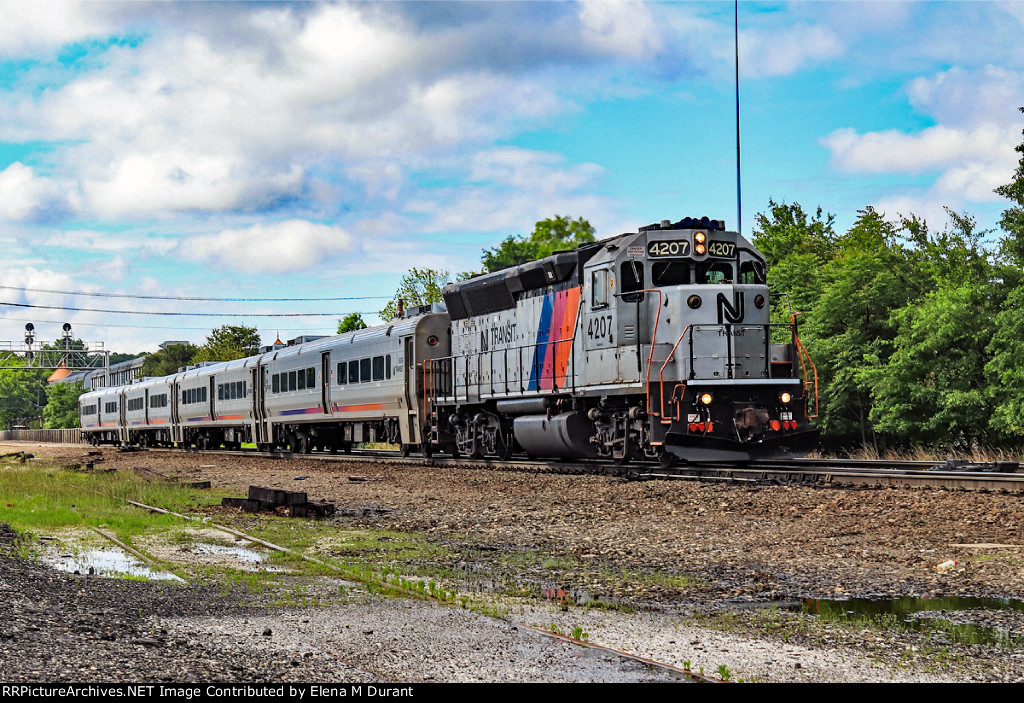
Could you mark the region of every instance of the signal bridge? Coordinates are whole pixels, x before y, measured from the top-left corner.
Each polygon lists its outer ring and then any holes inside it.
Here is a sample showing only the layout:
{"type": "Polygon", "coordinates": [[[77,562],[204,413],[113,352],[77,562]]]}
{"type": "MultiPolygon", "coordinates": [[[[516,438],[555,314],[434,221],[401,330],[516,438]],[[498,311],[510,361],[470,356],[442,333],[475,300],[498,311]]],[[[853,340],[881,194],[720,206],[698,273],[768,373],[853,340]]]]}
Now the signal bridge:
{"type": "Polygon", "coordinates": [[[65,368],[71,371],[83,371],[103,369],[109,369],[109,352],[100,341],[88,344],[72,339],[71,326],[68,322],[63,324],[64,337],[51,342],[36,340],[34,324],[28,323],[25,327],[24,342],[0,341],[0,370],[57,369],[65,368]]]}

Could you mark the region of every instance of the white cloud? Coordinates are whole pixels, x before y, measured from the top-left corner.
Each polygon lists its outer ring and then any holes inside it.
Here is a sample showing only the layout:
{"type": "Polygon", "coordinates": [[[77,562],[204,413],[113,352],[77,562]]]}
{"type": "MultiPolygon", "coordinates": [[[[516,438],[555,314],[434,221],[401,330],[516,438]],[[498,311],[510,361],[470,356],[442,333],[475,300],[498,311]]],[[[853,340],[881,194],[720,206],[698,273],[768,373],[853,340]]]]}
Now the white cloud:
{"type": "Polygon", "coordinates": [[[102,35],[111,31],[112,26],[103,16],[103,12],[98,3],[68,2],[59,2],[52,0],[41,0],[30,2],[21,2],[16,0],[0,3],[0,54],[8,56],[22,56],[34,51],[58,48],[68,43],[102,35]]]}
{"type": "Polygon", "coordinates": [[[582,27],[582,38],[583,42],[603,52],[630,59],[641,59],[659,51],[663,47],[662,29],[655,23],[648,6],[642,3],[613,0],[581,2],[579,6],[579,17],[582,27]]]}
{"type": "Polygon", "coordinates": [[[367,164],[389,159],[391,172],[418,155],[493,139],[555,116],[571,105],[529,77],[499,73],[470,63],[466,56],[450,59],[444,43],[407,25],[391,6],[327,6],[260,9],[239,13],[234,22],[270,38],[270,45],[221,43],[188,27],[169,24],[137,46],[108,48],[103,64],[56,88],[0,103],[0,139],[61,141],[55,178],[77,196],[69,202],[81,214],[115,217],[142,216],[168,212],[258,210],[298,198],[330,197],[316,188],[312,169],[336,178],[346,174],[385,197],[395,197],[400,178],[367,178],[367,164]]]}
{"type": "Polygon", "coordinates": [[[561,154],[514,148],[496,148],[479,152],[470,159],[470,171],[462,186],[423,193],[407,202],[405,211],[410,219],[416,219],[418,230],[432,233],[453,231],[500,232],[502,237],[514,232],[528,233],[536,221],[557,214],[587,217],[596,227],[608,219],[612,208],[608,198],[595,194],[603,171],[596,163],[570,164],[561,154]]]}
{"type": "Polygon", "coordinates": [[[1012,149],[1014,130],[989,124],[984,124],[968,129],[962,129],[944,126],[931,127],[914,134],[906,134],[893,130],[860,134],[849,128],[837,129],[821,141],[831,152],[832,165],[842,171],[853,173],[915,173],[952,167],[965,162],[978,161],[993,163],[1003,162],[1001,166],[1014,162],[1012,149]]]}
{"type": "Polygon", "coordinates": [[[917,109],[933,116],[943,124],[968,126],[983,123],[1003,125],[1015,125],[1019,123],[1020,114],[1018,110],[1024,91],[1024,72],[1018,72],[995,66],[987,65],[977,69],[969,70],[957,67],[928,77],[917,77],[908,84],[907,91],[911,104],[917,109]]]}
{"type": "Polygon", "coordinates": [[[796,25],[782,28],[741,30],[739,45],[741,75],[754,78],[790,75],[809,64],[840,57],[845,51],[844,44],[838,34],[826,27],[818,25],[796,25]]]}
{"type": "Polygon", "coordinates": [[[1018,157],[1013,148],[1020,140],[1018,103],[1024,91],[1024,74],[993,66],[984,66],[977,69],[954,68],[928,76],[917,77],[907,84],[907,94],[914,107],[934,117],[940,124],[911,133],[890,130],[860,133],[850,128],[837,129],[820,141],[830,151],[830,165],[840,171],[859,174],[938,174],[928,197],[933,203],[993,202],[999,200],[993,189],[1008,182],[1012,176],[1018,157]]]}
{"type": "Polygon", "coordinates": [[[182,257],[195,261],[212,261],[229,268],[256,273],[289,273],[307,269],[351,248],[353,243],[351,235],[341,228],[300,220],[291,220],[267,225],[256,225],[243,229],[229,229],[216,234],[189,236],[180,243],[179,252],[182,257]]]}
{"type": "Polygon", "coordinates": [[[14,162],[0,173],[0,219],[13,220],[23,220],[28,218],[40,208],[50,189],[47,181],[36,176],[32,168],[19,162],[14,162]]]}

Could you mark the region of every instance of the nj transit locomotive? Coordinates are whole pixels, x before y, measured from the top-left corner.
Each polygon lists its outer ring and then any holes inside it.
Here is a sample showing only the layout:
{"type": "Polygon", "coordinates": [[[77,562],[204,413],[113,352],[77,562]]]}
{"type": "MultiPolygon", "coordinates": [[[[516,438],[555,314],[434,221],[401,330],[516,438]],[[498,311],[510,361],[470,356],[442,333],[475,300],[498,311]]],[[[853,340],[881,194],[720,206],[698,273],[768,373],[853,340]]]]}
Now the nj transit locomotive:
{"type": "Polygon", "coordinates": [[[508,457],[517,452],[539,457],[610,459],[620,464],[643,456],[670,465],[678,458],[694,461],[735,461],[804,451],[818,436],[809,424],[808,405],[816,402],[811,363],[797,338],[795,324],[770,325],[765,259],[748,241],[716,220],[687,218],[675,223],[666,221],[569,251],[446,286],[443,304],[414,309],[389,324],[118,388],[103,389],[81,396],[82,432],[96,442],[234,447],[250,441],[263,448],[348,450],[355,442],[378,441],[397,443],[403,451],[508,457]]]}

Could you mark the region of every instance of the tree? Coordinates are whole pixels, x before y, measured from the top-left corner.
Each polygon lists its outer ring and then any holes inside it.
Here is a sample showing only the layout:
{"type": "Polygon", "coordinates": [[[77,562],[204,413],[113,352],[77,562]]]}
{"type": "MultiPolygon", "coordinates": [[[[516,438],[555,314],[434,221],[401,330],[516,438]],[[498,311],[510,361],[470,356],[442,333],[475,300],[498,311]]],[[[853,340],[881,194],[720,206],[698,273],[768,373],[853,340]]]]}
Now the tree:
{"type": "Polygon", "coordinates": [[[208,361],[229,361],[254,355],[258,353],[260,345],[260,339],[256,328],[242,326],[224,325],[219,328],[212,330],[205,343],[198,351],[194,358],[193,363],[208,361]]]}
{"type": "Polygon", "coordinates": [[[508,236],[498,247],[483,251],[482,262],[486,271],[490,272],[542,258],[560,250],[572,250],[585,243],[595,241],[594,228],[582,217],[572,220],[565,216],[557,216],[536,222],[533,232],[528,239],[518,236],[508,236]]]}
{"type": "MultiPolygon", "coordinates": [[[[0,427],[7,428],[13,425],[25,423],[40,416],[46,387],[46,378],[51,371],[25,368],[16,370],[0,370],[0,427]]],[[[10,365],[24,365],[14,361],[9,361],[10,365]]]]}
{"type": "Polygon", "coordinates": [[[147,355],[140,370],[140,375],[144,377],[157,377],[171,375],[177,373],[178,369],[192,364],[194,358],[200,349],[193,344],[173,344],[157,352],[147,355]]]}
{"type": "Polygon", "coordinates": [[[871,207],[866,207],[849,231],[836,240],[836,255],[823,268],[821,274],[822,288],[810,321],[804,328],[803,340],[818,365],[820,385],[820,414],[818,425],[832,442],[878,445],[870,417],[873,406],[872,373],[884,367],[892,353],[892,343],[898,329],[890,313],[903,307],[929,288],[924,271],[907,265],[908,252],[898,241],[896,228],[871,207]]]}
{"type": "Polygon", "coordinates": [[[360,313],[355,312],[349,314],[338,323],[337,334],[343,334],[347,332],[365,329],[367,326],[360,313]]]}
{"type": "Polygon", "coordinates": [[[818,207],[813,218],[809,218],[798,202],[790,205],[769,200],[770,217],[760,212],[756,217],[752,243],[765,255],[769,270],[769,279],[775,292],[788,292],[793,309],[810,317],[821,290],[821,268],[835,256],[837,247],[836,236],[833,230],[834,216],[829,214],[822,218],[822,209],[818,207]]]}
{"type": "Polygon", "coordinates": [[[993,332],[993,300],[990,286],[984,282],[968,281],[959,284],[948,282],[926,296],[919,304],[907,306],[893,314],[899,329],[891,359],[882,372],[876,375],[874,387],[875,404],[870,418],[877,427],[910,444],[938,445],[966,449],[988,440],[991,407],[986,398],[985,377],[986,348],[993,332]]]}
{"type": "Polygon", "coordinates": [[[1024,359],[1021,353],[1021,341],[1024,336],[1024,267],[1024,141],[1014,148],[1021,156],[1012,181],[995,189],[996,193],[1010,201],[1011,205],[1004,211],[999,224],[1004,233],[999,246],[999,268],[997,276],[1002,282],[1003,288],[1010,290],[1002,309],[995,317],[995,332],[988,350],[991,357],[985,369],[989,392],[989,399],[993,406],[991,424],[994,431],[1018,441],[1024,436],[1024,359]]]}
{"type": "Polygon", "coordinates": [[[441,270],[412,268],[401,280],[398,289],[392,299],[380,312],[381,319],[387,321],[394,319],[398,312],[398,301],[402,300],[405,308],[439,302],[443,299],[442,292],[444,286],[448,284],[450,274],[448,270],[441,270]]]}
{"type": "Polygon", "coordinates": [[[81,382],[69,383],[58,383],[50,384],[46,390],[47,402],[43,412],[44,427],[50,429],[78,428],[79,419],[78,404],[79,397],[85,392],[84,386],[81,382]]]}
{"type": "Polygon", "coordinates": [[[998,435],[1018,441],[1024,436],[1024,361],[1021,357],[1021,341],[1024,337],[1024,288],[1016,287],[1009,294],[1002,309],[996,316],[994,322],[994,333],[987,350],[990,357],[985,369],[989,401],[993,407],[990,425],[998,435]]]}

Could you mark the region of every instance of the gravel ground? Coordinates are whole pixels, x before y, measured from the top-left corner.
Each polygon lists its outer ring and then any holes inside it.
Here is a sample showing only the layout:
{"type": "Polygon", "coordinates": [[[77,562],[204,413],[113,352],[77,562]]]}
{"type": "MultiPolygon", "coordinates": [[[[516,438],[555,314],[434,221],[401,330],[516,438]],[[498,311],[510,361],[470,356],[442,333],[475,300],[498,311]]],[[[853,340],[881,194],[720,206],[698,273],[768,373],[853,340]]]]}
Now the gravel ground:
{"type": "MultiPolygon", "coordinates": [[[[586,592],[602,609],[523,601],[508,607],[510,622],[445,606],[359,594],[330,608],[292,610],[245,608],[227,597],[150,584],[127,584],[53,574],[39,565],[3,558],[0,588],[19,603],[15,625],[0,624],[0,658],[19,662],[11,679],[76,677],[75,647],[24,643],[48,640],[40,632],[99,642],[102,654],[81,664],[97,667],[89,680],[283,680],[406,681],[665,680],[644,667],[541,637],[518,625],[584,629],[592,642],[680,666],[686,661],[712,675],[722,665],[736,678],[761,681],[861,681],[1024,680],[1024,653],[1014,640],[1002,645],[947,645],[944,657],[921,656],[937,644],[920,633],[868,627],[769,627],[759,610],[737,610],[735,606],[806,598],[983,596],[1019,598],[1024,574],[1024,501],[1021,496],[932,490],[850,489],[624,481],[603,476],[566,476],[374,462],[340,464],[316,459],[285,461],[151,452],[123,454],[105,449],[105,466],[120,469],[141,466],[242,490],[251,484],[297,490],[339,506],[338,527],[412,531],[448,548],[466,574],[498,575],[560,594],[586,592]],[[550,564],[501,561],[512,552],[546,555],[550,564]],[[73,619],[46,624],[61,610],[60,597],[75,603],[73,619]],[[128,633],[116,640],[101,639],[109,620],[128,633]],[[950,558],[961,564],[941,575],[935,566],[950,558]],[[135,667],[135,653],[153,664],[135,667]],[[42,579],[44,589],[26,586],[42,579]]],[[[965,609],[955,620],[992,627],[1003,633],[1024,633],[1021,612],[965,609]]],[[[0,452],[24,449],[68,463],[81,463],[83,447],[10,443],[0,452]]],[[[784,624],[797,616],[772,615],[784,624]]]]}

